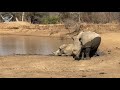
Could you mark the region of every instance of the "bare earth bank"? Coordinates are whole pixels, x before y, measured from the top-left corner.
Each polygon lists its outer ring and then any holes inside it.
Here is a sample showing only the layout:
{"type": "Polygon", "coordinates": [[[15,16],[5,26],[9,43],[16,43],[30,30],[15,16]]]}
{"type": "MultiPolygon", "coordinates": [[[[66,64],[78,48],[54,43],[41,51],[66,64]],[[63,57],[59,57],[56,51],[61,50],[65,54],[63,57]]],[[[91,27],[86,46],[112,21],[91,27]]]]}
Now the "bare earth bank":
{"type": "Polygon", "coordinates": [[[91,60],[85,60],[75,61],[72,57],[68,57],[62,56],[63,57],[57,56],[46,56],[36,55],[32,55],[18,56],[20,55],[12,56],[1,56],[0,59],[0,77],[3,78],[19,78],[17,77],[24,78],[37,78],[35,77],[42,78],[119,78],[120,76],[120,33],[114,32],[115,33],[111,32],[112,33],[105,33],[101,34],[102,38],[102,42],[99,48],[99,49],[105,53],[105,55],[91,58],[91,60]]]}

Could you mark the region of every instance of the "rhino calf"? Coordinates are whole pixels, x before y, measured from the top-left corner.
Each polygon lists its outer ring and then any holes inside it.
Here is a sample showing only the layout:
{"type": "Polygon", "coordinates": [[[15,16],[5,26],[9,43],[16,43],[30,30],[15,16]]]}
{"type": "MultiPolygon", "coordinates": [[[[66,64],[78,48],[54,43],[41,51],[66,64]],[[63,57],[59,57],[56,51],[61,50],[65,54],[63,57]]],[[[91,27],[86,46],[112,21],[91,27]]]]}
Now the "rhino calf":
{"type": "Polygon", "coordinates": [[[60,56],[72,56],[73,52],[74,45],[72,44],[65,44],[61,45],[57,51],[53,52],[53,55],[60,56]]]}

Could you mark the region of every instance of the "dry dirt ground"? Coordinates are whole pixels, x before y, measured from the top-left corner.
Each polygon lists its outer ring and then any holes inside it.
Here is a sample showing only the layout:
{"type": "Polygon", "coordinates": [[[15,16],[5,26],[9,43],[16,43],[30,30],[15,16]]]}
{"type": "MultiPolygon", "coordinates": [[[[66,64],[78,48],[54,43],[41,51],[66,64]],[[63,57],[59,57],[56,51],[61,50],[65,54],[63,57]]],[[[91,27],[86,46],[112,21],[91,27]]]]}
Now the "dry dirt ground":
{"type": "Polygon", "coordinates": [[[103,33],[101,34],[102,40],[100,47],[99,46],[100,51],[104,52],[104,55],[102,55],[98,57],[93,57],[89,60],[85,60],[75,61],[71,56],[67,57],[63,56],[50,56],[32,55],[26,55],[22,56],[18,55],[12,56],[1,56],[0,59],[0,77],[3,78],[120,78],[120,33],[118,32],[110,32],[108,33],[103,33]]]}

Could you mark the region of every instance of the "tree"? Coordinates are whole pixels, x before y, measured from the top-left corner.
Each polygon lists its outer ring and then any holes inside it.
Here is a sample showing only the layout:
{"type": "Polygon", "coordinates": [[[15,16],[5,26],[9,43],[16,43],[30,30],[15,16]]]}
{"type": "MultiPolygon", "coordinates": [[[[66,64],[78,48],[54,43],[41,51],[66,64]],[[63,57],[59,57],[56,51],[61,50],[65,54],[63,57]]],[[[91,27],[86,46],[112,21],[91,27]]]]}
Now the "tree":
{"type": "Polygon", "coordinates": [[[22,22],[24,19],[25,11],[24,13],[23,11],[22,16],[22,22]]]}

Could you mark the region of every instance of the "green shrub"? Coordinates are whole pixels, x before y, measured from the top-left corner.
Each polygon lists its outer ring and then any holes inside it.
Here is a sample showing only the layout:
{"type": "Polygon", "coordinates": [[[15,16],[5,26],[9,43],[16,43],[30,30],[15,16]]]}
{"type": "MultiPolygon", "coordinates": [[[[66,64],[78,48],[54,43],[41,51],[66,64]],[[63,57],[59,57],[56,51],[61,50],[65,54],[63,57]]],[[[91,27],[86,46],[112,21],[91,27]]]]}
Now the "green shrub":
{"type": "Polygon", "coordinates": [[[42,19],[42,23],[45,24],[58,24],[56,23],[60,22],[60,18],[56,16],[48,16],[43,18],[42,19]]]}

